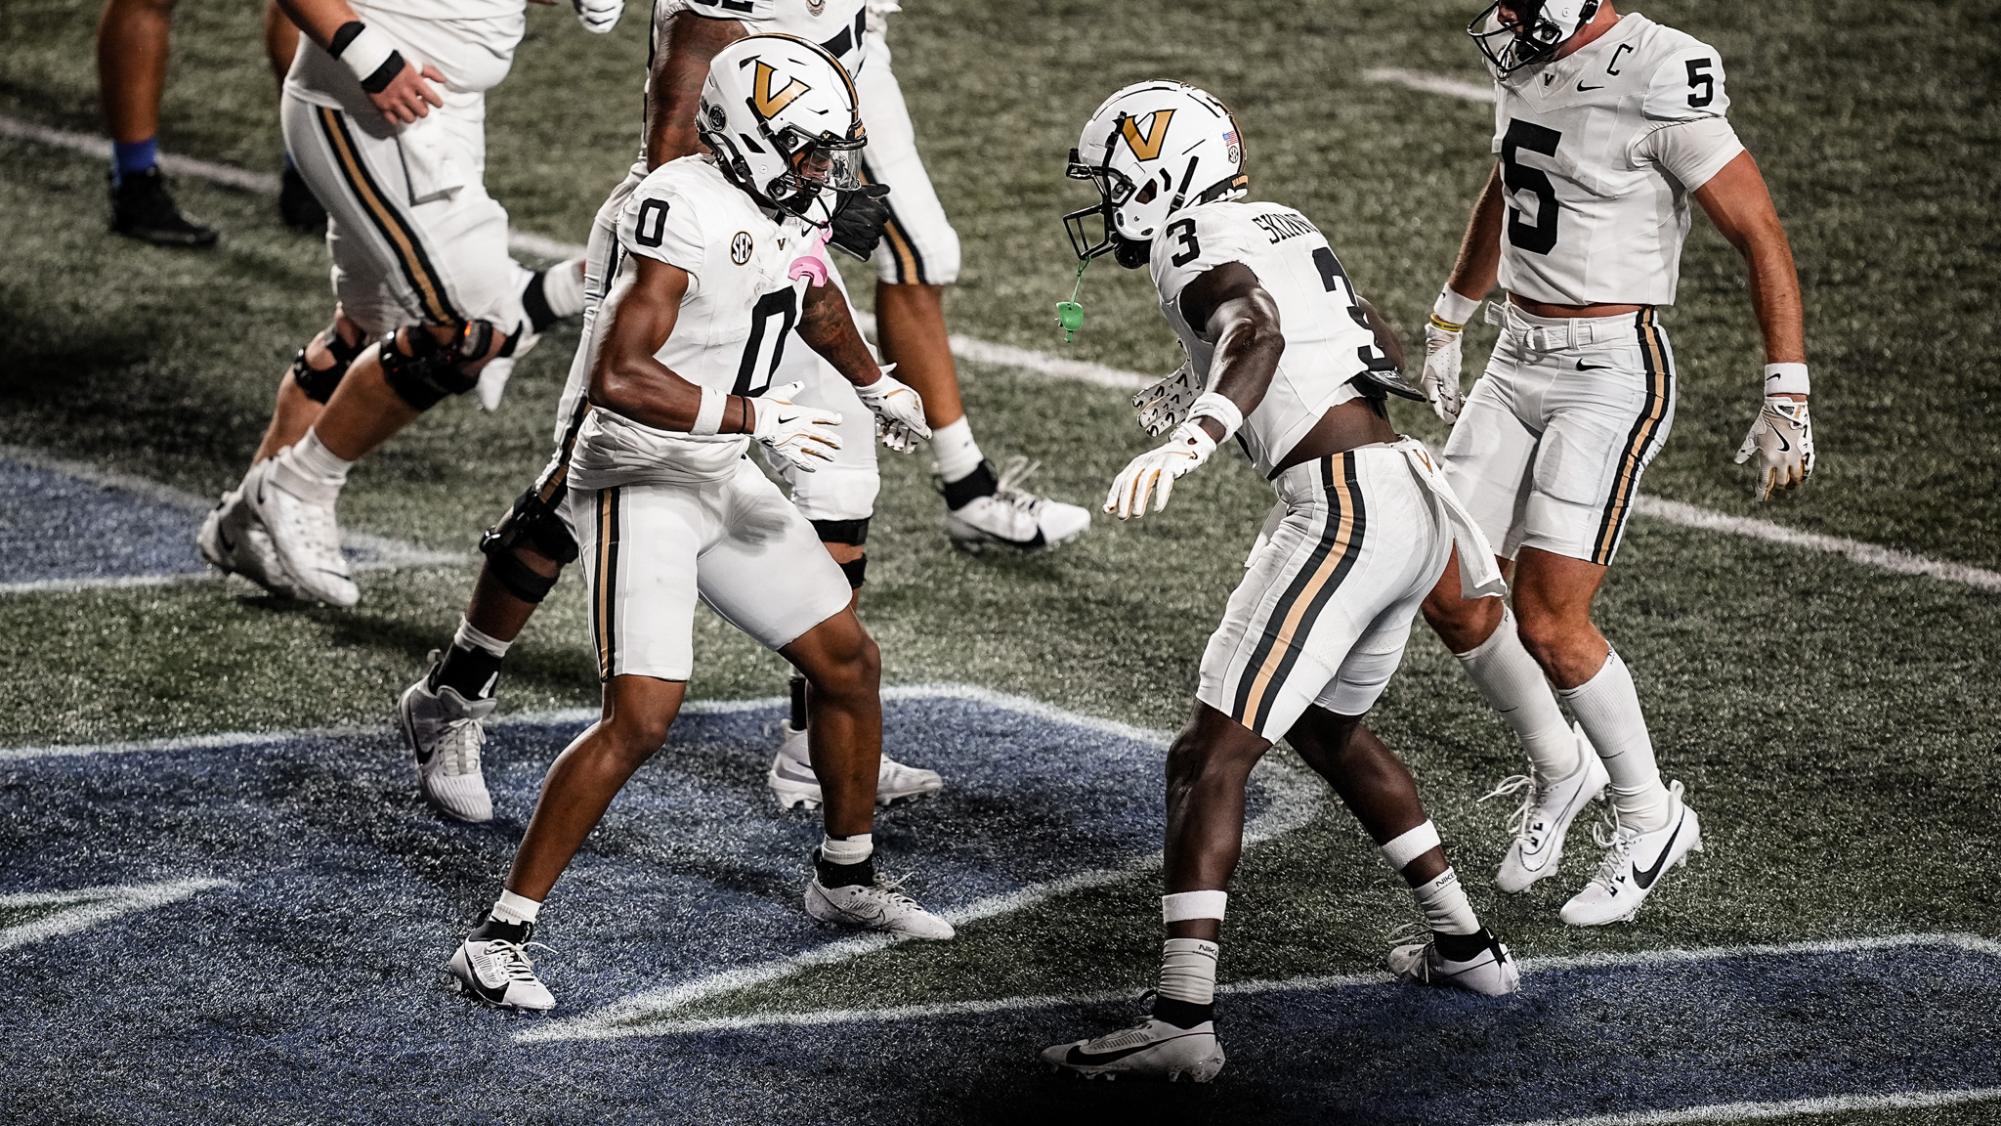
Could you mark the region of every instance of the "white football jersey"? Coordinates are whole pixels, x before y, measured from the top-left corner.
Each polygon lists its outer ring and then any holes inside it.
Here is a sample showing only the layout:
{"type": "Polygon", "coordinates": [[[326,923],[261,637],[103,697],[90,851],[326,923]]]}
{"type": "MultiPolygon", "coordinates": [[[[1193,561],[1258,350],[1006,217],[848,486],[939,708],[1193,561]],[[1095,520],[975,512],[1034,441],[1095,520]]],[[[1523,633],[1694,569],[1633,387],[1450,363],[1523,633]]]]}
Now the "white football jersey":
{"type": "Polygon", "coordinates": [[[1294,209],[1270,202],[1217,202],[1188,207],[1171,214],[1152,246],[1150,272],[1160,295],[1162,312],[1181,340],[1195,370],[1210,378],[1215,343],[1184,319],[1180,303],[1183,290],[1200,275],[1225,264],[1242,263],[1252,271],[1277,305],[1285,347],[1265,396],[1237,433],[1257,472],[1267,477],[1326,411],[1363,393],[1353,381],[1373,366],[1389,367],[1359,306],[1358,297],[1329,244],[1314,224],[1294,209]]]}
{"type": "MultiPolygon", "coordinates": [[[[805,233],[795,220],[774,221],[722,175],[708,157],[690,154],[654,169],[632,192],[619,221],[619,264],[610,281],[613,292],[637,255],[656,259],[685,269],[690,279],[674,328],[655,356],[663,365],[689,382],[731,394],[753,396],[764,393],[787,347],[804,347],[791,333],[799,319],[802,283],[786,276],[804,244],[805,233]]],[[[714,480],[728,476],[750,440],[741,434],[700,437],[648,427],[600,406],[592,406],[578,432],[571,474],[578,487],[591,489],[631,483],[714,480]]],[[[586,361],[573,366],[566,398],[583,395],[590,368],[612,318],[609,306],[600,309],[584,342],[586,361]]]]}
{"type": "Polygon", "coordinates": [[[1626,14],[1605,34],[1568,57],[1517,71],[1496,82],[1496,123],[1491,149],[1500,159],[1506,205],[1499,282],[1506,290],[1535,301],[1571,305],[1614,303],[1665,305],[1675,300],[1681,250],[1690,221],[1688,196],[1743,150],[1724,119],[1729,103],[1720,56],[1710,45],[1637,14],[1626,14]]]}
{"type": "Polygon", "coordinates": [[[852,79],[862,72],[866,51],[867,10],[864,0],[654,0],[647,72],[649,85],[656,58],[667,49],[667,28],[670,17],[684,8],[699,16],[740,21],[751,34],[782,33],[796,36],[822,46],[839,61],[852,79]]]}

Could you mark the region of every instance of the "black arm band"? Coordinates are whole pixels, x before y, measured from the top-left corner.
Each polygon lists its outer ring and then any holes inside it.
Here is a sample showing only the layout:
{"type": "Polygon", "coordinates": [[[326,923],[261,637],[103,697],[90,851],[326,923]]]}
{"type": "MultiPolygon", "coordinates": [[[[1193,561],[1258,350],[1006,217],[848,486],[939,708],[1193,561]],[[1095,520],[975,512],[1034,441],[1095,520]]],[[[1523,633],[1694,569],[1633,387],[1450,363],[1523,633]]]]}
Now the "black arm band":
{"type": "Polygon", "coordinates": [[[365,92],[372,94],[382,92],[405,67],[405,61],[399,52],[392,52],[373,73],[361,81],[361,85],[365,92]]]}
{"type": "Polygon", "coordinates": [[[360,35],[365,28],[365,24],[359,20],[351,20],[341,25],[334,33],[329,42],[328,51],[331,56],[338,59],[351,42],[360,35]]]}

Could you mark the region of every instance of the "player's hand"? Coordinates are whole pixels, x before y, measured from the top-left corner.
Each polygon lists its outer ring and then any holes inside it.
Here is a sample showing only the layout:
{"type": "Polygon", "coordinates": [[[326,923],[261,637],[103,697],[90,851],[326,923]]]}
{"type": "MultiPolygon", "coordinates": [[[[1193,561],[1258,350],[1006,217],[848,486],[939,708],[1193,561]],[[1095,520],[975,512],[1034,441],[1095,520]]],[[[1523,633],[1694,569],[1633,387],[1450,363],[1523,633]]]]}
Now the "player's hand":
{"type": "Polygon", "coordinates": [[[890,191],[889,185],[867,184],[854,191],[843,192],[831,216],[829,243],[860,260],[867,260],[880,242],[889,214],[886,198],[890,191]]]}
{"type": "Polygon", "coordinates": [[[1194,372],[1191,361],[1185,359],[1181,366],[1158,382],[1134,394],[1131,401],[1138,414],[1140,427],[1151,437],[1158,437],[1184,421],[1188,410],[1204,389],[1204,380],[1194,372]]]}
{"type": "Polygon", "coordinates": [[[1760,501],[1768,500],[1772,495],[1803,486],[1815,467],[1814,438],[1807,399],[1788,395],[1769,395],[1736,454],[1735,463],[1741,465],[1757,456],[1757,494],[1760,501]]]}
{"type": "Polygon", "coordinates": [[[1114,480],[1104,506],[1104,511],[1123,520],[1138,518],[1146,512],[1150,496],[1154,512],[1162,511],[1168,501],[1175,481],[1204,464],[1216,448],[1216,442],[1198,421],[1181,422],[1162,446],[1134,458],[1114,480]]]}
{"type": "Polygon", "coordinates": [[[1421,380],[1422,390],[1437,416],[1450,425],[1456,423],[1463,401],[1461,379],[1463,330],[1447,330],[1434,320],[1425,327],[1425,355],[1421,380]]]}
{"type": "Polygon", "coordinates": [[[438,88],[446,81],[434,65],[427,64],[420,69],[405,62],[378,91],[367,91],[370,101],[386,120],[398,125],[408,125],[427,115],[432,107],[443,107],[444,101],[438,88]]]}
{"type": "Polygon", "coordinates": [[[581,25],[588,32],[601,35],[611,32],[621,18],[626,0],[572,0],[572,6],[581,25]]]}
{"type": "Polygon", "coordinates": [[[816,471],[820,463],[830,461],[834,452],[843,445],[834,429],[843,421],[837,412],[795,404],[792,399],[805,389],[803,382],[793,382],[768,390],[764,396],[744,400],[752,413],[749,435],[765,445],[793,467],[806,472],[816,471]]]}
{"type": "Polygon", "coordinates": [[[931,431],[925,419],[922,401],[916,390],[896,379],[890,374],[893,364],[882,370],[880,378],[869,385],[856,387],[857,395],[876,417],[879,437],[884,446],[895,452],[908,452],[920,441],[928,441],[931,437],[931,431]]]}

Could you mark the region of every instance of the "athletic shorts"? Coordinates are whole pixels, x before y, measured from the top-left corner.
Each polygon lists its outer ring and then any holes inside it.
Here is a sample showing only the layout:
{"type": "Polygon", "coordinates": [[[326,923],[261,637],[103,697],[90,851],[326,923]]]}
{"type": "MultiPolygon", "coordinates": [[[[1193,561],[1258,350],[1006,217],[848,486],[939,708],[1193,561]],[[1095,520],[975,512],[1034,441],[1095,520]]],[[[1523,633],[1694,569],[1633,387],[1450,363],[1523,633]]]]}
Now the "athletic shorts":
{"type": "Polygon", "coordinates": [[[1288,468],[1272,481],[1278,498],[1201,661],[1198,699],[1267,740],[1280,740],[1312,705],[1345,716],[1361,716],[1377,701],[1399,664],[1414,616],[1447,565],[1454,544],[1440,503],[1418,478],[1405,452],[1412,439],[1360,448],[1288,468]]]}
{"type": "Polygon", "coordinates": [[[1442,456],[1447,479],[1502,557],[1512,559],[1525,546],[1609,566],[1619,546],[1645,469],[1665,443],[1675,415],[1675,373],[1669,338],[1652,307],[1626,317],[1564,320],[1534,317],[1506,304],[1500,337],[1483,376],[1472,386],[1442,456]]]}
{"type": "Polygon", "coordinates": [[[601,679],[630,674],[685,682],[692,670],[692,628],[697,598],[709,604],[721,617],[769,648],[778,649],[848,608],[852,589],[803,516],[751,462],[741,459],[729,477],[698,483],[626,485],[596,490],[568,489],[571,524],[577,532],[590,600],[592,637],[601,679]]]}

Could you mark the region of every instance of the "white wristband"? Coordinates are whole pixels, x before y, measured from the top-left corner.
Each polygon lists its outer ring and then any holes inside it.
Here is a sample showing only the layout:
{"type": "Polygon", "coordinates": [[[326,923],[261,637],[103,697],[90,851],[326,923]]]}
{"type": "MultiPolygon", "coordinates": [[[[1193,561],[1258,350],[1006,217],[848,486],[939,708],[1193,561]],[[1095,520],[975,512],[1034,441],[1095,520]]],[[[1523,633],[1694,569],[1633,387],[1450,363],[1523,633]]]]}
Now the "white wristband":
{"type": "Polygon", "coordinates": [[[1810,386],[1807,364],[1790,362],[1767,364],[1764,369],[1765,378],[1764,391],[1766,395],[1783,394],[1808,395],[1810,386]]]}
{"type": "Polygon", "coordinates": [[[1459,331],[1472,320],[1480,305],[1480,299],[1462,296],[1448,286],[1442,289],[1433,307],[1432,320],[1434,324],[1449,331],[1459,331]]]}
{"type": "Polygon", "coordinates": [[[394,44],[386,34],[373,27],[364,25],[362,30],[343,46],[338,58],[360,81],[367,82],[397,50],[394,44]]]}
{"type": "Polygon", "coordinates": [[[701,391],[701,403],[696,418],[689,431],[692,436],[713,436],[719,433],[729,396],[713,388],[703,387],[701,391]]]}
{"type": "Polygon", "coordinates": [[[1205,416],[1214,419],[1225,428],[1220,441],[1227,441],[1243,425],[1243,416],[1239,407],[1227,397],[1214,391],[1209,391],[1196,398],[1191,406],[1187,418],[1190,423],[1205,416]]]}
{"type": "Polygon", "coordinates": [[[1204,919],[1224,920],[1228,894],[1220,890],[1201,890],[1197,891],[1168,894],[1162,897],[1163,923],[1171,923],[1204,919]]]}

